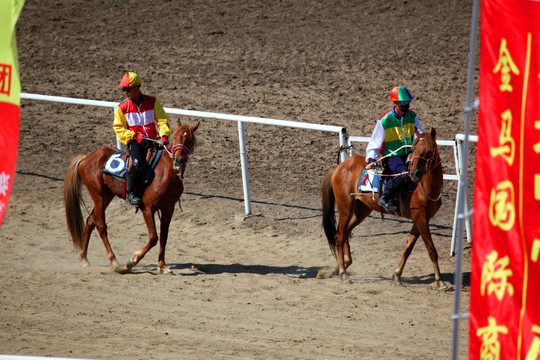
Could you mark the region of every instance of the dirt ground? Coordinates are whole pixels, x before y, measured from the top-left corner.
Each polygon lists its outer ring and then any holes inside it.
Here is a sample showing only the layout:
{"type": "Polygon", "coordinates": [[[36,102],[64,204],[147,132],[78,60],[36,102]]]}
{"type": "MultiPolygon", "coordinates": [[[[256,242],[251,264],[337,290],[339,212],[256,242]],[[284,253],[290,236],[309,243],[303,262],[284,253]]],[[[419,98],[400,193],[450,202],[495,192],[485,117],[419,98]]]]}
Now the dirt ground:
{"type": "MultiPolygon", "coordinates": [[[[198,146],[186,170],[182,211],[176,210],[171,226],[166,259],[175,276],[156,275],[157,247],[127,276],[111,272],[102,242],[94,232],[89,251],[90,268],[82,268],[67,233],[63,207],[63,179],[70,160],[76,155],[115,144],[112,109],[22,99],[19,156],[13,191],[0,234],[0,329],[0,353],[98,359],[437,359],[451,356],[454,292],[439,292],[434,285],[433,269],[421,240],[404,268],[405,287],[393,286],[391,278],[411,226],[411,221],[373,214],[353,232],[352,284],[342,284],[338,277],[319,279],[317,274],[336,265],[321,227],[320,185],[325,171],[336,162],[339,140],[335,134],[246,123],[247,144],[253,216],[243,219],[244,209],[237,123],[225,120],[203,119],[197,133],[198,146]]],[[[376,119],[389,108],[388,94],[393,86],[406,85],[416,98],[413,104],[425,129],[436,127],[439,139],[452,140],[456,133],[462,133],[472,0],[411,0],[314,2],[305,0],[237,1],[44,1],[26,1],[17,28],[22,92],[120,102],[124,96],[117,86],[125,71],[137,71],[143,80],[142,92],[157,96],[165,107],[345,126],[351,136],[370,136],[376,119]]],[[[143,217],[118,198],[107,210],[109,238],[120,263],[126,263],[148,240],[143,217]]],[[[444,181],[443,206],[431,224],[444,281],[454,284],[455,259],[449,255],[456,197],[456,181],[444,181]]],[[[470,247],[465,245],[462,308],[468,309],[470,247]]],[[[467,320],[460,322],[460,358],[467,358],[467,320]]],[[[455,172],[451,147],[441,148],[446,173],[455,172]]],[[[201,119],[169,116],[174,130],[177,120],[191,124],[201,119]]],[[[364,153],[365,143],[355,143],[355,153],[364,153]]],[[[91,201],[85,193],[85,205],[91,209],[91,201]]]]}

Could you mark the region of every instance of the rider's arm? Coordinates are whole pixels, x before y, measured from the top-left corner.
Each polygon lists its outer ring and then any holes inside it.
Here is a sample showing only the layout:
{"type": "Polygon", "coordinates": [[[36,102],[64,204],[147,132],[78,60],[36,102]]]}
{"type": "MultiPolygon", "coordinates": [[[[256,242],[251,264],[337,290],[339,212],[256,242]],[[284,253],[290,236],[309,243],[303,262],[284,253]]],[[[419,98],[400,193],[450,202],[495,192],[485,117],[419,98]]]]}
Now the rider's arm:
{"type": "Polygon", "coordinates": [[[418,128],[418,131],[421,135],[423,132],[423,131],[421,127],[420,122],[418,115],[416,115],[415,122],[415,126],[417,130],[418,128]]]}
{"type": "Polygon", "coordinates": [[[155,119],[160,137],[165,136],[169,137],[170,135],[170,128],[167,115],[159,101],[156,98],[154,108],[155,119]]]}
{"type": "Polygon", "coordinates": [[[113,128],[118,138],[122,143],[127,145],[133,138],[135,134],[133,131],[129,129],[126,118],[120,107],[117,107],[114,118],[113,128]]]}
{"type": "Polygon", "coordinates": [[[366,159],[377,159],[379,156],[381,147],[384,142],[385,136],[385,132],[383,127],[380,121],[378,120],[370,140],[367,146],[366,153],[366,159]]]}

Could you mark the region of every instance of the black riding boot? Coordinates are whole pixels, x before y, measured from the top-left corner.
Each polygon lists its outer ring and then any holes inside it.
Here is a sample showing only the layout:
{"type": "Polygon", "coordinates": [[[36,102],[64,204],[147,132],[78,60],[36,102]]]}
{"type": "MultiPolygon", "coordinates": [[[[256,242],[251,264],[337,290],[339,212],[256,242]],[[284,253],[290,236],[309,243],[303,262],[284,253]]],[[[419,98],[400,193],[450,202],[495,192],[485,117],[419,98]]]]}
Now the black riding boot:
{"type": "Polygon", "coordinates": [[[135,174],[126,173],[126,201],[131,204],[134,205],[140,205],[142,204],[142,200],[137,196],[133,193],[136,178],[135,174]]]}
{"type": "Polygon", "coordinates": [[[392,202],[392,201],[400,191],[402,187],[406,182],[407,180],[406,176],[400,176],[390,180],[386,182],[383,192],[379,199],[378,204],[381,207],[391,212],[398,212],[398,206],[392,202]]]}

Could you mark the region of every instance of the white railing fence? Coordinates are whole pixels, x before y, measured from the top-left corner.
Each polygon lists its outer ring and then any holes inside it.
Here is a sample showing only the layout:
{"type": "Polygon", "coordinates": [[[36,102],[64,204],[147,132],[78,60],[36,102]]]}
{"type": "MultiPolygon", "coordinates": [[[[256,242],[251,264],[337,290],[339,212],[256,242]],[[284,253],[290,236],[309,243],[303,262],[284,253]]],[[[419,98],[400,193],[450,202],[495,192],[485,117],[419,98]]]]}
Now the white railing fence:
{"type": "MultiPolygon", "coordinates": [[[[243,187],[245,210],[246,215],[251,215],[252,213],[250,194],[249,179],[244,123],[254,123],[310,130],[331,132],[339,134],[340,149],[340,157],[342,162],[349,156],[353,154],[352,145],[353,142],[368,142],[370,137],[349,137],[346,128],[341,126],[324,125],[267,118],[234,115],[199,111],[171,108],[165,107],[164,109],[167,114],[224,120],[236,121],[238,125],[239,147],[241,162],[243,187]]],[[[57,102],[73,104],[116,108],[118,103],[114,102],[55,96],[25,93],[21,93],[21,98],[24,99],[57,102]]],[[[438,145],[453,147],[455,167],[456,172],[451,174],[444,174],[444,180],[457,180],[459,185],[461,181],[461,174],[462,164],[460,164],[461,156],[459,156],[461,151],[461,145],[464,139],[462,134],[457,134],[455,140],[437,140],[438,145]]],[[[455,248],[457,213],[457,203],[454,218],[454,222],[452,238],[451,255],[455,255],[455,248]]],[[[471,235],[470,217],[466,217],[466,224],[467,237],[470,243],[471,235]]],[[[117,139],[117,147],[122,150],[123,146],[117,139]]],[[[466,211],[468,211],[468,205],[466,205],[466,211]]]]}
{"type": "MultiPolygon", "coordinates": [[[[252,117],[199,111],[163,107],[167,114],[188,116],[192,117],[209,118],[224,120],[236,121],[238,125],[239,143],[241,163],[243,186],[245,210],[246,215],[251,215],[252,213],[250,194],[249,179],[244,123],[254,123],[270,125],[338,133],[341,151],[340,156],[342,161],[347,158],[346,148],[349,143],[346,128],[339,126],[324,125],[258,117],[252,117]]],[[[106,107],[115,108],[119,103],[113,102],[65,97],[34,94],[25,93],[21,93],[21,98],[24,99],[48,101],[74,104],[106,107]]],[[[123,149],[123,145],[117,139],[117,149],[123,149]]]]}

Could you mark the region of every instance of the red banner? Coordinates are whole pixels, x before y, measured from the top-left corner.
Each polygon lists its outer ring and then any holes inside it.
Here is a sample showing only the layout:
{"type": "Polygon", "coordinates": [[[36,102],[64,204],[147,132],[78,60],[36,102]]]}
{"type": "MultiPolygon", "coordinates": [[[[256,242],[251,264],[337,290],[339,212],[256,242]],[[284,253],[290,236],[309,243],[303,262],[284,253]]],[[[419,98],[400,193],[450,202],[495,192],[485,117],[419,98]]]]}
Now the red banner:
{"type": "Polygon", "coordinates": [[[540,2],[524,0],[483,0],[481,10],[481,31],[478,140],[474,197],[473,230],[474,235],[472,256],[469,359],[513,359],[536,360],[540,358],[540,107],[540,2]]]}
{"type": "Polygon", "coordinates": [[[4,0],[0,2],[0,123],[1,127],[0,136],[0,227],[3,221],[11,191],[15,169],[18,148],[19,126],[20,83],[18,73],[18,63],[17,50],[15,36],[15,25],[23,5],[24,0],[4,0]]]}

